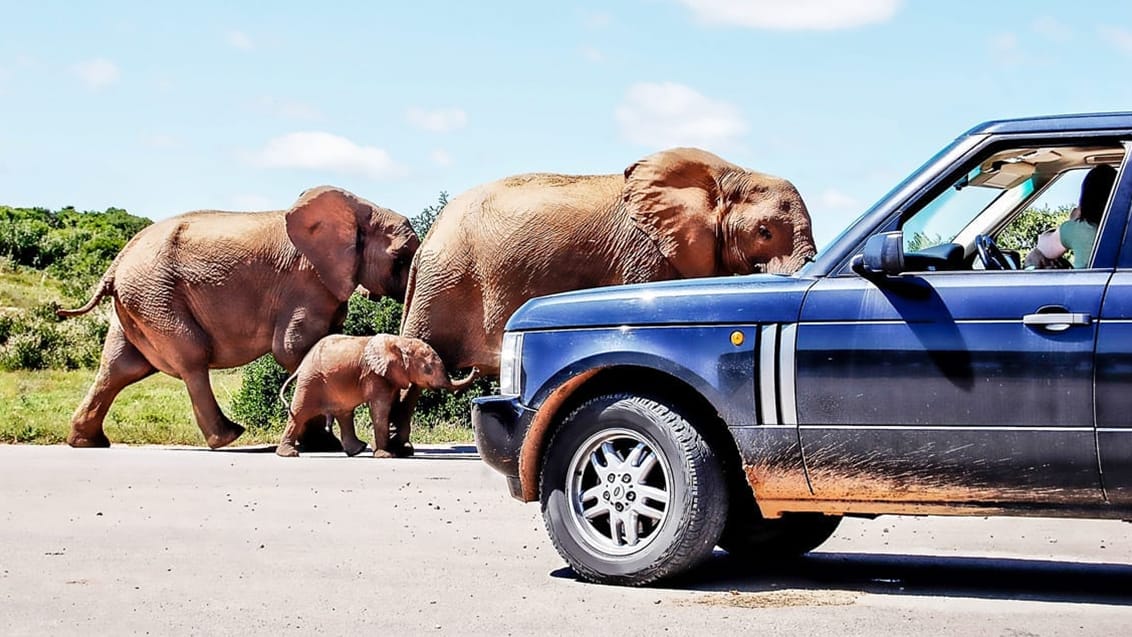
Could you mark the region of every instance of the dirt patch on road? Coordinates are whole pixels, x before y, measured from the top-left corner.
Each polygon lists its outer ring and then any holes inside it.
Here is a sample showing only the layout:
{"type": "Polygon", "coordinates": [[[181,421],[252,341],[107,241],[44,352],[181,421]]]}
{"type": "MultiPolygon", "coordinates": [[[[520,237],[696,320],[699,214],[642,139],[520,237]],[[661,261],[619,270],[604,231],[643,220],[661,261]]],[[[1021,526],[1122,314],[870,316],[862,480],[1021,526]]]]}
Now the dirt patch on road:
{"type": "Polygon", "coordinates": [[[686,601],[682,605],[696,605],[722,607],[749,608],[821,607],[828,606],[847,606],[855,604],[862,593],[847,591],[778,590],[780,591],[748,592],[732,591],[724,593],[708,594],[686,601]]]}

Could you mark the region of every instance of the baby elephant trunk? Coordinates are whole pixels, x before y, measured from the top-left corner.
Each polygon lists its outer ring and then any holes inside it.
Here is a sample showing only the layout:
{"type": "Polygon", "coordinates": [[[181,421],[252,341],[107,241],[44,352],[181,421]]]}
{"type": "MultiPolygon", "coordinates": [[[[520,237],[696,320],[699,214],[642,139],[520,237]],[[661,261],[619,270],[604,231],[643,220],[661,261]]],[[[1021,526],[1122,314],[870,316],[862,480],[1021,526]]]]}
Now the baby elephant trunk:
{"type": "Polygon", "coordinates": [[[479,375],[479,368],[473,368],[469,374],[464,378],[456,380],[450,380],[448,386],[444,388],[454,392],[460,392],[469,388],[479,375]]]}

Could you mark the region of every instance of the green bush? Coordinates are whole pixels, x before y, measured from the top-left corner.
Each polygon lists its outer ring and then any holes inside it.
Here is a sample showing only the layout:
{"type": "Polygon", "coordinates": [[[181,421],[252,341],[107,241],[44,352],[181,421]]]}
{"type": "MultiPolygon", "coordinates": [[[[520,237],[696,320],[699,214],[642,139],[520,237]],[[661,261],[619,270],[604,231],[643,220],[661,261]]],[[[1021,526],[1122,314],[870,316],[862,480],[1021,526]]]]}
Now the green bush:
{"type": "Polygon", "coordinates": [[[63,282],[65,293],[71,298],[82,299],[105,271],[116,255],[137,232],[151,224],[150,220],[130,214],[124,210],[113,207],[101,212],[97,211],[80,212],[69,206],[56,212],[43,208],[17,208],[0,205],[0,256],[15,264],[46,271],[63,282]]]}
{"type": "Polygon", "coordinates": [[[278,364],[272,355],[268,354],[243,367],[241,386],[233,397],[230,409],[232,418],[252,431],[281,431],[287,419],[287,411],[279,399],[279,391],[288,374],[286,370],[278,364]]]}
{"type": "Polygon", "coordinates": [[[108,321],[103,315],[96,314],[75,318],[62,322],[54,315],[58,306],[54,303],[39,305],[26,310],[18,310],[0,315],[0,370],[11,371],[19,370],[74,369],[95,367],[99,362],[102,342],[108,329],[108,321]]]}
{"type": "Polygon", "coordinates": [[[996,240],[997,245],[1004,250],[1018,250],[1023,258],[1036,246],[1037,238],[1040,233],[1048,229],[1057,227],[1068,218],[1074,206],[1068,204],[1052,210],[1048,205],[1040,208],[1029,208],[1010,223],[1000,234],[996,240]]]}
{"type": "Polygon", "coordinates": [[[376,302],[357,294],[353,294],[348,301],[348,311],[342,330],[343,334],[358,336],[366,336],[379,333],[395,334],[399,332],[402,313],[402,305],[394,300],[386,297],[381,298],[376,302]]]}

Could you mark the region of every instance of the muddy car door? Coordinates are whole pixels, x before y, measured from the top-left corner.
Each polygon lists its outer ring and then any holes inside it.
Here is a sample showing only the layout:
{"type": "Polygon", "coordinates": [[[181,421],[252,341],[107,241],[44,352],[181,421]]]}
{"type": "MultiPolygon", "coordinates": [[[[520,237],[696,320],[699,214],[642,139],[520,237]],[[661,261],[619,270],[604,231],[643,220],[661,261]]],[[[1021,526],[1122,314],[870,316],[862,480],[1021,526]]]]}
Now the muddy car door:
{"type": "Polygon", "coordinates": [[[1102,506],[1094,413],[1095,346],[1102,301],[1117,260],[1128,208],[1105,215],[1089,265],[1075,270],[1021,270],[1020,257],[1005,258],[989,239],[1030,206],[1038,194],[1064,175],[1087,173],[1094,148],[1079,145],[1040,151],[1060,163],[1073,156],[1078,164],[1038,166],[1047,176],[1019,164],[1036,152],[1032,147],[1002,150],[956,172],[934,190],[924,191],[928,202],[911,202],[886,230],[896,230],[900,268],[874,276],[850,269],[816,283],[805,299],[797,330],[796,353],[797,416],[804,460],[814,497],[853,511],[857,502],[888,502],[892,511],[931,512],[933,505],[960,503],[1001,508],[1058,504],[1102,506]],[[986,177],[979,168],[1009,166],[1014,175],[986,177]]]}

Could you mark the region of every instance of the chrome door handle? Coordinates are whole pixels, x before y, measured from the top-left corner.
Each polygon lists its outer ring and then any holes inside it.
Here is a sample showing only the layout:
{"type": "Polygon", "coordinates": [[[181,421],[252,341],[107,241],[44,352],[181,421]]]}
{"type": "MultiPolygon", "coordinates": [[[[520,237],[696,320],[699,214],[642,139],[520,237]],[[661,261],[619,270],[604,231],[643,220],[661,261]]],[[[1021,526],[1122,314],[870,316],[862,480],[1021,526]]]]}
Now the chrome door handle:
{"type": "Polygon", "coordinates": [[[1036,327],[1055,332],[1063,331],[1072,326],[1086,326],[1091,324],[1091,316],[1087,313],[1056,312],[1058,313],[1038,313],[1023,315],[1023,325],[1036,327]]]}

